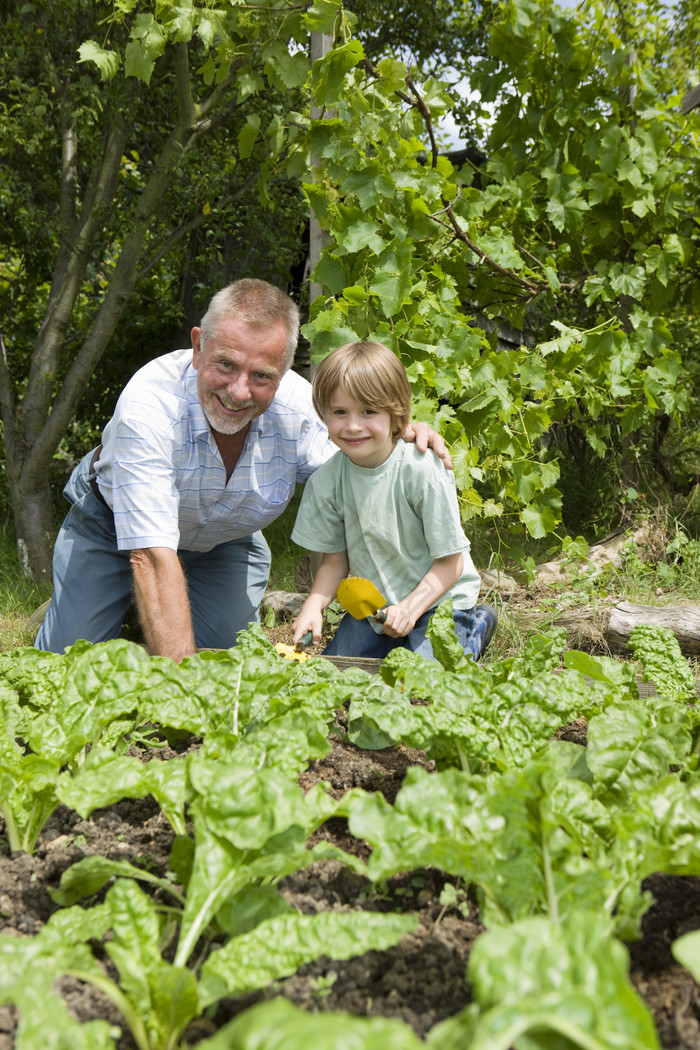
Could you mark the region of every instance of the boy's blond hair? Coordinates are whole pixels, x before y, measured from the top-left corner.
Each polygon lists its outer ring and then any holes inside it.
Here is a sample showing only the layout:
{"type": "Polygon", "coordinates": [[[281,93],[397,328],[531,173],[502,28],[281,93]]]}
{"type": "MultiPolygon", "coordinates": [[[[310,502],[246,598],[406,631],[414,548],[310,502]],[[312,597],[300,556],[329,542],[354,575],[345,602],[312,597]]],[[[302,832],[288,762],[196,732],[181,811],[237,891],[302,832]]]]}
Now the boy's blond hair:
{"type": "Polygon", "coordinates": [[[335,350],[320,363],[313,377],[312,390],[313,405],[318,415],[325,421],[329,413],[331,396],[338,387],[343,386],[352,399],[375,411],[390,412],[392,437],[396,440],[403,434],[410,420],[412,393],[404,367],[394,353],[383,345],[372,341],[359,341],[345,344],[335,350]]]}

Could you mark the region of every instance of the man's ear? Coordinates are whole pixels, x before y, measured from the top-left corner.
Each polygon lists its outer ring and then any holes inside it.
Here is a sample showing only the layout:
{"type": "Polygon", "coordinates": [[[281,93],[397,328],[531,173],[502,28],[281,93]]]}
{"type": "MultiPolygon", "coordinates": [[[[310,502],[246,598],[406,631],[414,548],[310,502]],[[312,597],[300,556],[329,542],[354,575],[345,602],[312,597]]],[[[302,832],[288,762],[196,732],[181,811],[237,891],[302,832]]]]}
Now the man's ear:
{"type": "Polygon", "coordinates": [[[191,331],[191,336],[193,352],[193,358],[192,363],[194,368],[198,369],[198,360],[202,350],[201,339],[201,328],[197,327],[193,327],[191,331]]]}

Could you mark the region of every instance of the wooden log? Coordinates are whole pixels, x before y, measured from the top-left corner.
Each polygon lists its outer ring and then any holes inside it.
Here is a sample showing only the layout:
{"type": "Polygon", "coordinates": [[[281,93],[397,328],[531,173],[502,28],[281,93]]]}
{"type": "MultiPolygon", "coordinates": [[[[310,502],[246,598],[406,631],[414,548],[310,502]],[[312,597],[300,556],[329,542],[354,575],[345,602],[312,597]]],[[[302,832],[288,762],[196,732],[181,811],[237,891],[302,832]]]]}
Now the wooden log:
{"type": "Polygon", "coordinates": [[[604,633],[607,642],[611,649],[624,649],[628,646],[630,632],[641,624],[669,628],[676,638],[682,653],[687,656],[698,656],[700,652],[700,606],[690,605],[662,607],[637,605],[629,603],[618,603],[611,611],[604,633]]]}

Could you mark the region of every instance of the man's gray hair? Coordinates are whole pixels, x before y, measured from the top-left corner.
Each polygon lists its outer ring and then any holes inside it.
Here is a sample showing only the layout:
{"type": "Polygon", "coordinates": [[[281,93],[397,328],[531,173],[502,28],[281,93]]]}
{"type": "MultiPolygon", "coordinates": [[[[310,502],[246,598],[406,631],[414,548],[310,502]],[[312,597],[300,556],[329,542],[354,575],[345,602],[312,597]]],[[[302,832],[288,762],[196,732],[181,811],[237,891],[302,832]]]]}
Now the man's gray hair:
{"type": "Polygon", "coordinates": [[[297,345],[300,321],[298,307],[288,295],[268,282],[252,278],[244,278],[229,285],[214,295],[200,324],[202,347],[216,331],[221,322],[233,316],[238,317],[253,328],[270,329],[282,323],[287,333],[285,368],[291,367],[297,345]]]}

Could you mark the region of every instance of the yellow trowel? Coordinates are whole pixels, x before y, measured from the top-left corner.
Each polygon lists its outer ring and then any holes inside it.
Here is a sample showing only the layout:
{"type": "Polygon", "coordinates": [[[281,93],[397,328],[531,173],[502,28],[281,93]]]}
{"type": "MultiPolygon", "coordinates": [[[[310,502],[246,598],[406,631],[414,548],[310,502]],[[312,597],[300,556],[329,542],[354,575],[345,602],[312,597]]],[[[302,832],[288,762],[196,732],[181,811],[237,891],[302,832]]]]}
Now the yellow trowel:
{"type": "Polygon", "coordinates": [[[359,620],[370,616],[377,622],[384,622],[386,618],[386,613],[381,607],[386,604],[386,599],[371,581],[361,577],[350,576],[345,578],[339,583],[337,591],[337,600],[352,617],[359,620]]]}
{"type": "Polygon", "coordinates": [[[274,648],[279,654],[290,660],[302,662],[309,658],[309,654],[305,652],[305,647],[311,643],[313,639],[313,634],[310,629],[298,641],[294,647],[283,643],[277,643],[274,648]]]}

